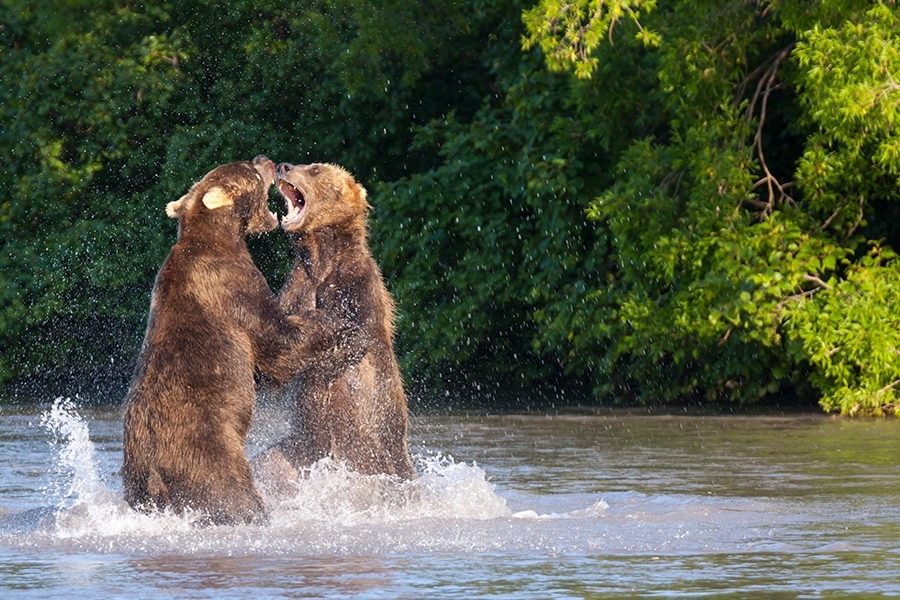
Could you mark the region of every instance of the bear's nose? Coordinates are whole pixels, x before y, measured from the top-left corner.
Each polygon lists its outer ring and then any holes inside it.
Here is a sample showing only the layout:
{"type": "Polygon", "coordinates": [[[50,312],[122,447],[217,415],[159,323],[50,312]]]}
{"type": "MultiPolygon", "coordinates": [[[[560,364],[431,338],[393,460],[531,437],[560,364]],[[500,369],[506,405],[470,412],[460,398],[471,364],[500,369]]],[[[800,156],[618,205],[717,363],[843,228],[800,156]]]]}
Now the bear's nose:
{"type": "Polygon", "coordinates": [[[294,167],[289,163],[283,162],[276,165],[276,173],[279,175],[284,175],[294,167]]]}
{"type": "MultiPolygon", "coordinates": [[[[273,179],[275,175],[275,166],[273,162],[269,158],[262,154],[260,154],[253,159],[252,164],[257,167],[264,166],[268,174],[269,180],[273,179]]],[[[260,175],[264,175],[261,172],[260,175]]]]}

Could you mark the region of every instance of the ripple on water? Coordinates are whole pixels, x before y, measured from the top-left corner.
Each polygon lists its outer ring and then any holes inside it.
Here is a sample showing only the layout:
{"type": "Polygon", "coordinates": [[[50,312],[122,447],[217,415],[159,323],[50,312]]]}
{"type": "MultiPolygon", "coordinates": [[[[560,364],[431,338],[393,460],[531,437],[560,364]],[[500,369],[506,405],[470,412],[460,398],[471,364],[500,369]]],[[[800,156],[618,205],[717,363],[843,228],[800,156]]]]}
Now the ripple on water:
{"type": "MultiPolygon", "coordinates": [[[[636,462],[623,430],[600,430],[601,419],[572,423],[522,417],[465,421],[437,420],[430,424],[432,440],[414,447],[439,449],[416,456],[420,478],[413,482],[357,475],[327,460],[316,464],[288,496],[266,497],[272,520],[265,526],[197,527],[192,515],[142,514],[129,509],[121,494],[121,414],[109,410],[89,422],[73,403],[58,400],[39,420],[44,426],[28,427],[31,416],[15,416],[0,422],[0,591],[31,589],[40,597],[93,598],[138,586],[149,597],[187,592],[190,596],[251,596],[284,595],[336,596],[423,597],[436,587],[461,597],[556,597],[639,590],[649,594],[767,593],[806,589],[812,594],[846,590],[898,594],[900,583],[894,573],[900,533],[895,471],[864,462],[865,454],[857,451],[854,467],[861,475],[807,492],[809,477],[826,478],[835,471],[832,463],[798,465],[796,446],[773,452],[784,439],[755,429],[735,430],[732,421],[627,421],[627,432],[646,445],[636,462]],[[694,436],[683,436],[681,424],[700,429],[705,437],[725,437],[727,453],[708,446],[699,452],[694,436]],[[458,461],[447,452],[478,459],[480,464],[458,461]],[[873,494],[856,493],[874,481],[873,494]],[[463,441],[455,445],[447,441],[449,433],[463,441]],[[729,477],[738,478],[737,487],[726,487],[729,477]],[[636,433],[645,426],[656,438],[636,433]]],[[[862,433],[857,426],[850,434],[815,419],[799,428],[802,441],[847,450],[862,433]]],[[[891,441],[898,431],[877,423],[875,433],[891,441]]]]}
{"type": "Polygon", "coordinates": [[[609,494],[605,499],[592,496],[570,496],[563,502],[548,496],[509,492],[516,511],[488,479],[483,468],[454,460],[452,456],[436,453],[416,456],[420,478],[407,483],[387,476],[363,476],[325,459],[312,467],[290,495],[266,499],[272,518],[265,526],[195,527],[196,515],[142,514],[129,509],[116,485],[98,472],[96,453],[86,423],[72,402],[59,399],[41,419],[55,449],[57,480],[43,491],[46,507],[6,516],[0,534],[22,546],[130,553],[352,555],[418,552],[575,551],[630,552],[693,551],[709,549],[739,512],[742,524],[767,510],[756,501],[722,500],[693,497],[649,496],[632,492],[609,494]]]}

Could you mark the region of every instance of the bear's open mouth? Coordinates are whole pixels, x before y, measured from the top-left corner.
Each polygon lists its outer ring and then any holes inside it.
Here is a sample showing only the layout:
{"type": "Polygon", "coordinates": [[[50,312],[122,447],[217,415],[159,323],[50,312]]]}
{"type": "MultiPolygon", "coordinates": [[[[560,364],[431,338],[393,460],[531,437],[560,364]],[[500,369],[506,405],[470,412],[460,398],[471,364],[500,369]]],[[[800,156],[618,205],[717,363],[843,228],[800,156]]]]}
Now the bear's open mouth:
{"type": "Polygon", "coordinates": [[[288,214],[282,220],[282,224],[296,222],[300,220],[303,214],[306,204],[305,198],[302,192],[285,180],[281,179],[277,182],[279,191],[286,201],[288,214]]]}

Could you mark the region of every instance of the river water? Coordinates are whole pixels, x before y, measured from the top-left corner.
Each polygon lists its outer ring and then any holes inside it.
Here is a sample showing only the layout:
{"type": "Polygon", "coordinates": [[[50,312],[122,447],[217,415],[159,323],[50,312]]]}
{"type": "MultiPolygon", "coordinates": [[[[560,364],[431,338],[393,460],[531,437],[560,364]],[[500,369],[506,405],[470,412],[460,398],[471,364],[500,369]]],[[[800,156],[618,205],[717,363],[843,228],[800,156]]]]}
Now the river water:
{"type": "MultiPolygon", "coordinates": [[[[605,410],[519,415],[462,414],[412,417],[410,439],[421,478],[407,485],[353,474],[329,463],[318,464],[292,497],[269,500],[272,521],[266,526],[196,527],[188,517],[138,515],[123,503],[121,485],[122,408],[97,408],[64,399],[35,406],[0,406],[0,598],[64,598],[68,600],[112,598],[448,598],[761,597],[771,598],[900,597],[900,420],[847,420],[818,414],[698,415],[605,410]]],[[[282,433],[285,414],[278,404],[259,407],[247,447],[251,456],[282,433]]]]}

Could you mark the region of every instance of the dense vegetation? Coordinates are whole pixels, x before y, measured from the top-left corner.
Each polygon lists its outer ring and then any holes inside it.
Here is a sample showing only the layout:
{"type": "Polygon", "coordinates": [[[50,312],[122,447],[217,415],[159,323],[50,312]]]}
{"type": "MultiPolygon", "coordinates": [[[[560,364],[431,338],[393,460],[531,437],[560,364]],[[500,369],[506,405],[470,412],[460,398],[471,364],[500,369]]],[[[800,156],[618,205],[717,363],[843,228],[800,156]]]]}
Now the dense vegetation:
{"type": "MultiPolygon", "coordinates": [[[[295,2],[186,0],[152,6],[120,0],[0,0],[0,385],[36,374],[128,372],[140,342],[153,278],[176,233],[162,208],[214,165],[265,153],[277,161],[334,161],[350,169],[372,191],[372,244],[399,305],[398,344],[408,378],[430,384],[468,379],[506,387],[569,378],[589,383],[600,402],[752,401],[782,393],[820,403],[825,410],[856,414],[897,412],[900,380],[900,266],[896,258],[900,180],[900,11],[894,2],[778,0],[542,0],[534,6],[503,0],[408,1],[299,0],[295,2]]],[[[290,262],[284,236],[273,232],[251,246],[276,291],[290,262]]]]}

